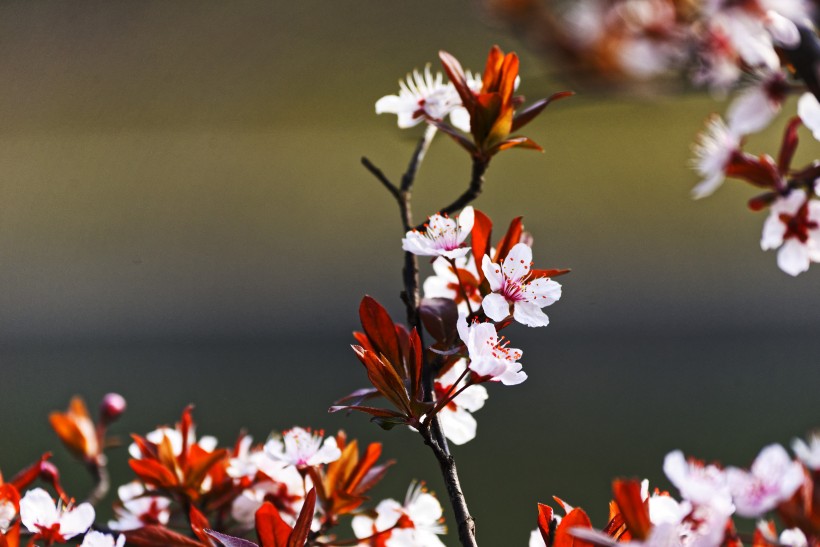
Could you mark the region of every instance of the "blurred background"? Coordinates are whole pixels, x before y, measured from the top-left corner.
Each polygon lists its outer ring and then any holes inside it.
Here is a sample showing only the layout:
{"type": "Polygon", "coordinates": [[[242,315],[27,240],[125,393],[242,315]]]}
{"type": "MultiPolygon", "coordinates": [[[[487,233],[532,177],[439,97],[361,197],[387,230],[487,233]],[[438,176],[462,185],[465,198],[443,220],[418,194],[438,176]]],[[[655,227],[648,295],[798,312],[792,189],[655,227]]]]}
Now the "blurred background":
{"type": "MultiPolygon", "coordinates": [[[[400,461],[374,496],[401,498],[413,477],[444,493],[432,455],[407,430],[381,431],[362,416],[327,415],[326,408],[337,398],[367,383],[364,371],[349,349],[361,295],[372,294],[400,318],[400,220],[392,199],[358,163],[363,154],[398,179],[422,130],[398,130],[394,116],[373,114],[376,99],[398,91],[397,80],[447,50],[477,71],[494,42],[522,56],[522,93],[533,100],[572,86],[473,2],[285,1],[175,2],[9,2],[0,3],[0,375],[0,469],[9,476],[50,448],[78,496],[89,484],[48,429],[47,414],[80,393],[93,405],[109,390],[125,394],[130,409],[118,427],[123,436],[175,421],[186,404],[195,403],[199,431],[231,444],[242,426],[261,440],[272,430],[305,424],[385,443],[386,454],[400,461]]],[[[526,130],[547,152],[507,151],[493,161],[478,206],[501,228],[519,214],[533,235],[536,266],[572,268],[546,330],[513,326],[507,334],[523,352],[529,381],[518,387],[491,386],[489,403],[478,413],[479,437],[454,451],[482,545],[524,545],[535,522],[535,503],[558,495],[603,522],[613,476],[637,476],[667,487],[661,471],[663,456],[672,449],[737,465],[749,464],[764,443],[789,441],[818,423],[820,297],[816,268],[794,280],[777,269],[775,255],[758,249],[763,216],[745,209],[752,190],[730,181],[714,197],[695,203],[688,197],[697,177],[688,167],[690,145],[707,115],[726,106],[705,95],[646,96],[581,89],[576,97],[554,104],[526,130]]],[[[466,188],[470,166],[466,154],[446,137],[438,136],[418,177],[414,199],[417,219],[433,213],[466,188]]],[[[756,153],[776,151],[785,120],[778,120],[746,148],[756,153]]],[[[129,479],[124,450],[111,454],[116,481],[129,479]]],[[[804,137],[797,164],[817,156],[817,142],[804,137]]]]}

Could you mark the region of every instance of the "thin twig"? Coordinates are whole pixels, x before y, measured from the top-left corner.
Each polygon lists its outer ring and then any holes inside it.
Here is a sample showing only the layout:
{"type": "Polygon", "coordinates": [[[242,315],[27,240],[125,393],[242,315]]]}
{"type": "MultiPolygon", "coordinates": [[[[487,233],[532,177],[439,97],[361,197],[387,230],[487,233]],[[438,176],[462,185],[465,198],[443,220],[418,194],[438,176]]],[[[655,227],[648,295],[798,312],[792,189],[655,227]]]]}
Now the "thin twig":
{"type": "Polygon", "coordinates": [[[87,496],[85,501],[94,506],[104,499],[110,488],[110,478],[107,466],[107,459],[105,455],[101,454],[92,462],[87,465],[88,469],[94,481],[94,486],[87,496]]]}
{"type": "MultiPolygon", "coordinates": [[[[489,164],[486,159],[475,158],[473,162],[471,178],[468,189],[455,200],[447,206],[438,212],[442,215],[449,215],[463,208],[468,205],[480,195],[483,189],[484,175],[489,164]]],[[[424,228],[423,222],[414,229],[421,230],[424,228]]]]}

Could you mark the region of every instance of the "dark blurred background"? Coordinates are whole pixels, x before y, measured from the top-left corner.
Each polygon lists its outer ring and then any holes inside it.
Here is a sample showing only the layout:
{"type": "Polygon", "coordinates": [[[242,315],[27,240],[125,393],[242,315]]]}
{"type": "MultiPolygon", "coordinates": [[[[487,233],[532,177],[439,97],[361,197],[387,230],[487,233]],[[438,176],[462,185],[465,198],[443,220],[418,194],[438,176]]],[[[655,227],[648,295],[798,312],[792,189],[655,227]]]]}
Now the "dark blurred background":
{"type": "MultiPolygon", "coordinates": [[[[195,403],[199,429],[229,444],[243,426],[261,440],[272,430],[306,424],[385,443],[387,454],[400,460],[375,496],[402,498],[410,478],[426,479],[433,490],[444,491],[431,455],[408,431],[383,432],[359,416],[327,415],[331,401],[366,383],[364,371],[349,349],[360,296],[371,293],[400,317],[400,225],[395,204],[358,162],[364,154],[397,179],[422,129],[398,131],[394,116],[373,114],[377,98],[398,92],[397,80],[447,50],[478,71],[492,43],[522,55],[522,93],[534,99],[571,86],[470,1],[169,1],[71,3],[7,1],[0,4],[0,352],[0,468],[8,476],[50,448],[78,496],[89,485],[48,430],[46,416],[77,392],[94,406],[104,392],[120,391],[131,406],[117,430],[143,432],[176,420],[185,404],[195,403]]],[[[766,442],[787,442],[818,423],[818,269],[794,279],[776,269],[775,255],[758,250],[763,217],[744,208],[751,190],[731,181],[708,201],[690,201],[689,190],[698,181],[687,165],[690,144],[708,114],[726,106],[704,95],[608,97],[604,90],[582,90],[576,97],[553,105],[526,130],[547,152],[507,151],[492,162],[485,191],[476,204],[502,226],[519,214],[534,235],[537,266],[573,268],[546,329],[510,328],[509,336],[523,351],[529,381],[517,387],[492,386],[475,441],[454,450],[482,545],[523,545],[535,523],[535,503],[556,495],[585,508],[603,525],[613,476],[645,476],[663,487],[662,458],[671,449],[739,465],[749,463],[766,442]]],[[[433,213],[465,188],[469,174],[468,157],[453,142],[439,136],[422,168],[414,197],[417,218],[433,213]]],[[[775,151],[783,119],[748,145],[751,152],[775,151]]],[[[117,480],[129,478],[123,451],[111,455],[117,480]]],[[[800,160],[817,157],[816,141],[804,138],[800,160]]]]}

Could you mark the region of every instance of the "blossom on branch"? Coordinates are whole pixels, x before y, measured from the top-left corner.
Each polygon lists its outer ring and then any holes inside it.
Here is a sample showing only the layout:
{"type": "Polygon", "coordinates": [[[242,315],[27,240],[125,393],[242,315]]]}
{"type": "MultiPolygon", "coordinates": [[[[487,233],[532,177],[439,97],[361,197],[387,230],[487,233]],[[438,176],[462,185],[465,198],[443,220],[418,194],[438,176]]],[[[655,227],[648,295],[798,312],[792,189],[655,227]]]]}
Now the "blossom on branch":
{"type": "Polygon", "coordinates": [[[103,533],[98,531],[92,531],[86,534],[80,547],[124,547],[126,539],[124,535],[120,535],[115,539],[112,535],[103,533]]]}
{"type": "Polygon", "coordinates": [[[713,115],[707,122],[706,128],[698,137],[697,143],[693,146],[694,158],[693,165],[703,179],[692,191],[693,198],[699,199],[711,195],[723,183],[731,164],[731,160],[740,150],[740,138],[723,121],[719,116],[713,115]]]}
{"type": "Polygon", "coordinates": [[[67,507],[57,504],[47,492],[39,487],[27,492],[20,502],[20,514],[21,522],[32,535],[34,540],[41,539],[49,543],[58,542],[64,542],[87,531],[94,522],[95,512],[92,506],[88,503],[83,503],[75,507],[67,507]]]}
{"type": "Polygon", "coordinates": [[[508,317],[512,308],[513,318],[520,323],[531,327],[546,326],[550,321],[541,309],[554,303],[561,298],[561,285],[545,276],[540,276],[537,272],[532,270],[532,249],[524,243],[517,243],[510,251],[501,264],[493,263],[488,255],[483,255],[482,270],[493,292],[484,297],[482,304],[485,314],[491,319],[497,322],[502,321],[508,317]]]}
{"type": "Polygon", "coordinates": [[[331,436],[323,439],[324,431],[313,432],[299,427],[295,427],[283,433],[283,437],[270,439],[265,445],[265,451],[267,455],[274,459],[299,468],[314,466],[328,463],[336,460],[342,455],[336,443],[336,439],[331,436]]]}
{"type": "Polygon", "coordinates": [[[784,448],[776,443],[763,448],[748,471],[732,467],[726,469],[726,479],[738,514],[745,517],[759,517],[776,507],[781,503],[788,500],[802,484],[804,479],[803,465],[791,459],[784,448]]]}
{"type": "Polygon", "coordinates": [[[423,485],[414,483],[410,486],[403,505],[392,499],[382,500],[375,509],[376,517],[364,514],[354,517],[352,525],[355,536],[360,539],[359,547],[375,546],[396,547],[445,547],[437,536],[445,533],[446,529],[442,522],[442,507],[434,495],[427,492],[423,485]]]}
{"type": "MultiPolygon", "coordinates": [[[[406,80],[399,80],[399,94],[384,96],[375,103],[376,114],[388,113],[397,114],[398,128],[408,128],[428,120],[442,121],[449,115],[451,124],[462,131],[468,132],[470,128],[469,116],[454,85],[450,82],[445,83],[441,73],[432,74],[428,64],[422,74],[417,70],[407,75],[406,80]]],[[[465,75],[468,86],[477,92],[481,87],[481,79],[467,71],[465,75]]]]}
{"type": "Polygon", "coordinates": [[[439,256],[452,259],[462,257],[469,253],[469,248],[462,245],[471,232],[474,222],[474,210],[470,205],[462,210],[460,215],[455,219],[437,214],[431,216],[425,225],[423,231],[415,230],[408,231],[406,235],[402,240],[402,249],[419,256],[439,256]]]}
{"type": "Polygon", "coordinates": [[[792,190],[786,197],[778,197],[771,207],[769,216],[764,224],[760,247],[764,250],[778,249],[777,261],[779,268],[793,277],[808,270],[810,263],[820,261],[820,202],[802,190],[792,190]]]}
{"type": "Polygon", "coordinates": [[[469,357],[469,369],[475,374],[477,382],[489,381],[500,382],[506,385],[517,385],[526,380],[527,376],[522,370],[522,366],[518,361],[522,355],[522,350],[508,347],[509,343],[504,337],[499,337],[494,324],[474,322],[468,326],[466,316],[462,314],[459,318],[457,325],[460,338],[466,346],[469,357]]]}
{"type": "Polygon", "coordinates": [[[483,407],[488,395],[486,388],[480,385],[468,385],[464,374],[467,370],[467,363],[465,359],[459,359],[436,379],[434,386],[437,400],[450,396],[458,390],[463,389],[460,393],[441,409],[438,414],[442,429],[446,437],[456,445],[462,445],[476,437],[477,423],[472,414],[483,407]]]}

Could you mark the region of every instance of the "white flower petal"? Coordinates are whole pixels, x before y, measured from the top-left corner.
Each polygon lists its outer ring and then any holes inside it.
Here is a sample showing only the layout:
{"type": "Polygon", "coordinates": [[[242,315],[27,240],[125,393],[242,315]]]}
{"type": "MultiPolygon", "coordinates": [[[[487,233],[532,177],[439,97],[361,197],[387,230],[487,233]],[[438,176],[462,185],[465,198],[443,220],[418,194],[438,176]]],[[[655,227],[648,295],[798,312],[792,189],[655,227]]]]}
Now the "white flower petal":
{"type": "Polygon", "coordinates": [[[777,259],[778,266],[781,270],[790,275],[795,276],[808,270],[810,265],[810,260],[808,251],[806,246],[795,239],[788,239],[782,246],[778,252],[777,259]]]}
{"type": "Polygon", "coordinates": [[[509,304],[503,296],[497,293],[490,293],[482,300],[482,307],[486,315],[494,321],[499,322],[505,320],[509,315],[509,304]]]}
{"type": "Polygon", "coordinates": [[[488,255],[485,255],[482,260],[482,270],[489,284],[492,291],[497,291],[501,289],[503,285],[504,276],[503,276],[500,265],[493,263],[491,259],[488,255]]]}
{"type": "Polygon", "coordinates": [[[801,96],[798,102],[798,115],[802,121],[812,132],[815,139],[820,141],[820,104],[815,96],[812,93],[808,92],[801,96]]]}
{"type": "Polygon", "coordinates": [[[548,316],[544,313],[538,305],[530,302],[516,302],[513,307],[513,316],[516,321],[530,327],[536,327],[547,326],[549,322],[548,316]]]}
{"type": "Polygon", "coordinates": [[[474,417],[465,408],[458,408],[454,410],[445,407],[438,414],[442,429],[446,437],[453,443],[457,445],[462,445],[476,437],[477,423],[474,417]]]}
{"type": "Polygon", "coordinates": [[[503,261],[502,267],[505,277],[512,281],[517,281],[529,274],[532,262],[532,251],[530,247],[522,242],[514,245],[503,261]]]}

